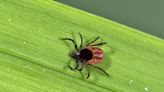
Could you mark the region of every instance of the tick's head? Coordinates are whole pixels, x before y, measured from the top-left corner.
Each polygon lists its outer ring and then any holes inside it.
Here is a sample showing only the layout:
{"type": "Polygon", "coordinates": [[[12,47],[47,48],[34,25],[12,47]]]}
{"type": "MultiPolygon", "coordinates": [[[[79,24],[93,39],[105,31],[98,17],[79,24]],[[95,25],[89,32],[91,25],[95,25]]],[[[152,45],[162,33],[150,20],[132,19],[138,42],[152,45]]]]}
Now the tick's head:
{"type": "Polygon", "coordinates": [[[78,59],[78,57],[80,53],[78,52],[71,52],[70,54],[70,58],[71,57],[75,59],[78,59]]]}

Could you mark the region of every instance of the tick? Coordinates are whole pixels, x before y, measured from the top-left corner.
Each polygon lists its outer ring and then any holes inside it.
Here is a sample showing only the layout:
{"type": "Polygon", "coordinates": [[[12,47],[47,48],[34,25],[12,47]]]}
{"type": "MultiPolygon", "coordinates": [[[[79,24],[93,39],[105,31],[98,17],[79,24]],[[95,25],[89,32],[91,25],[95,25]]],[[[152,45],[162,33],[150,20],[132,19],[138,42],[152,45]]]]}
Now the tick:
{"type": "Polygon", "coordinates": [[[97,64],[103,61],[104,57],[104,53],[103,50],[102,50],[96,46],[105,45],[106,43],[107,42],[95,43],[100,37],[100,36],[97,37],[93,40],[87,44],[83,47],[83,38],[81,34],[79,33],[78,33],[80,37],[80,45],[79,49],[78,47],[74,40],[70,38],[61,38],[61,40],[66,40],[70,41],[74,44],[75,50],[76,51],[72,51],[70,54],[70,57],[74,59],[76,61],[76,65],[73,69],[69,64],[68,67],[72,70],[77,70],[81,72],[83,68],[85,68],[87,72],[87,78],[86,76],[87,80],[90,76],[90,70],[89,66],[93,67],[98,69],[108,76],[110,75],[106,72],[106,71],[99,67],[93,65],[96,64],[97,64]]]}

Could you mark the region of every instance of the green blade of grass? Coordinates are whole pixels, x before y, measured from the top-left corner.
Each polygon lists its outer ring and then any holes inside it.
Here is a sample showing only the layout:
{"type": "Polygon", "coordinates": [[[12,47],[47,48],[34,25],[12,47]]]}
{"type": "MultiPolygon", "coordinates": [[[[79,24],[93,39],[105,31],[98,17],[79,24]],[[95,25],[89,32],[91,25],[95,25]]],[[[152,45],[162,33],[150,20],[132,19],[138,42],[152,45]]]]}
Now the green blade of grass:
{"type": "Polygon", "coordinates": [[[138,31],[138,30],[130,28],[125,26],[82,11],[78,10],[50,0],[0,0],[0,91],[3,92],[73,92],[143,92],[147,91],[154,92],[160,92],[164,91],[163,84],[164,86],[164,41],[160,39],[138,31]],[[95,69],[91,68],[91,75],[89,79],[85,79],[85,69],[82,75],[77,71],[72,71],[66,67],[68,63],[73,62],[68,55],[69,51],[73,49],[73,45],[65,43],[57,38],[67,37],[74,38],[78,44],[79,43],[78,32],[79,32],[83,35],[85,43],[97,36],[101,36],[103,41],[107,41],[108,45],[100,47],[104,50],[105,54],[105,58],[103,62],[97,65],[102,68],[109,73],[110,73],[111,77],[108,77],[99,71],[95,69]]]}

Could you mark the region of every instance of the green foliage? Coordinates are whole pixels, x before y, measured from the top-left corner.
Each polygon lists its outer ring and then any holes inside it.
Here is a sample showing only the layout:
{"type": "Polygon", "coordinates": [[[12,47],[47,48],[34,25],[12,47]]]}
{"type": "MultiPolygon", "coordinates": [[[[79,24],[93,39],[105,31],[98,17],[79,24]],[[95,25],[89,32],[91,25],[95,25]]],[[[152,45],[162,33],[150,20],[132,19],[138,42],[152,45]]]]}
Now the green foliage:
{"type": "Polygon", "coordinates": [[[138,31],[138,30],[127,27],[119,24],[76,9],[74,9],[54,1],[42,0],[0,0],[0,91],[3,92],[63,92],[142,92],[146,91],[155,92],[160,92],[164,91],[164,71],[164,41],[160,39],[138,31]],[[86,80],[85,77],[85,70],[82,75],[77,71],[76,72],[72,71],[66,67],[68,63],[72,63],[75,62],[69,58],[68,53],[74,49],[72,44],[60,40],[57,38],[66,37],[75,38],[76,42],[79,43],[77,32],[80,32],[84,37],[84,41],[85,43],[99,35],[103,38],[99,41],[106,41],[108,45],[100,47],[104,50],[105,54],[105,59],[103,63],[96,65],[101,67],[110,73],[111,77],[108,77],[101,72],[95,69],[91,68],[91,75],[90,79],[86,80]]]}

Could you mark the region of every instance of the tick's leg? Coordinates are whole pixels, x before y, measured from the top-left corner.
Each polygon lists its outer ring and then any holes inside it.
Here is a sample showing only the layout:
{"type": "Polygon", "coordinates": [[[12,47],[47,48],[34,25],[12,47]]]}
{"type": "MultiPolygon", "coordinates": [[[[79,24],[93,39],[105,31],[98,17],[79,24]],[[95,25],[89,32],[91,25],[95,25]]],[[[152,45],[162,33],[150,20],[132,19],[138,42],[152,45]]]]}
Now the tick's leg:
{"type": "Polygon", "coordinates": [[[75,70],[76,69],[72,68],[69,64],[68,66],[71,70],[75,70]]]}
{"type": "Polygon", "coordinates": [[[99,36],[97,37],[92,41],[85,46],[88,46],[90,45],[99,39],[101,37],[99,36]]]}
{"type": "Polygon", "coordinates": [[[87,78],[86,76],[87,80],[90,76],[90,70],[88,66],[86,64],[85,66],[87,73],[87,78]]]}
{"type": "Polygon", "coordinates": [[[106,42],[102,42],[97,44],[93,44],[90,46],[98,46],[108,44],[106,42]]]}
{"type": "Polygon", "coordinates": [[[81,67],[76,69],[79,70],[77,71],[81,72],[83,68],[84,64],[81,64],[80,62],[81,67]]]}
{"type": "Polygon", "coordinates": [[[78,69],[79,65],[79,63],[77,59],[76,61],[76,65],[75,69],[78,69]]]}
{"type": "Polygon", "coordinates": [[[80,45],[80,50],[82,47],[83,43],[83,39],[82,35],[78,32],[78,33],[80,37],[81,42],[80,45]]]}
{"type": "Polygon", "coordinates": [[[73,39],[69,38],[59,38],[62,40],[68,40],[72,42],[73,42],[75,49],[78,51],[77,45],[73,39]]]}
{"type": "Polygon", "coordinates": [[[77,67],[73,68],[69,65],[67,66],[72,70],[78,70],[79,64],[78,60],[76,60],[76,66],[77,67]]]}
{"type": "Polygon", "coordinates": [[[103,74],[107,74],[105,75],[110,76],[106,71],[101,68],[100,68],[96,66],[90,65],[91,66],[100,70],[103,72],[105,73],[103,74]]]}

